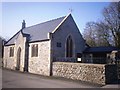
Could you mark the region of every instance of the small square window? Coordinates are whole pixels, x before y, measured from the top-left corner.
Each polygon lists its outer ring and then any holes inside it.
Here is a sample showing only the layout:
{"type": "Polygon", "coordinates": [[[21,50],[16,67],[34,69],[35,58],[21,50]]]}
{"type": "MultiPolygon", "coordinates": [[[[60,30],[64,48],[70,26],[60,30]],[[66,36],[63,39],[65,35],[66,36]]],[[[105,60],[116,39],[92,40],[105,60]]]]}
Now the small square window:
{"type": "Polygon", "coordinates": [[[57,42],[57,47],[61,47],[61,43],[59,42],[57,42]]]}

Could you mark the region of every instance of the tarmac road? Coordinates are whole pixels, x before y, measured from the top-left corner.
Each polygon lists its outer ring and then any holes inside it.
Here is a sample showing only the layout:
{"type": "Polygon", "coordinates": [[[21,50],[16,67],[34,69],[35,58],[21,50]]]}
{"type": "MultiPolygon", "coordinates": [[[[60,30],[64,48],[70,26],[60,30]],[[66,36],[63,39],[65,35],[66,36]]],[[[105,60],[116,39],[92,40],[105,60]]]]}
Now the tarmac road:
{"type": "Polygon", "coordinates": [[[24,73],[16,71],[6,70],[8,69],[3,69],[2,72],[2,88],[120,88],[120,86],[118,84],[112,85],[107,85],[102,87],[99,85],[92,84],[84,82],[71,80],[66,79],[62,78],[50,77],[38,75],[36,75],[28,73],[24,73]]]}
{"type": "Polygon", "coordinates": [[[14,71],[3,69],[2,74],[3,78],[2,76],[3,79],[2,82],[2,88],[96,88],[101,87],[97,85],[93,85],[81,82],[66,79],[60,78],[51,77],[36,75],[31,74],[27,73],[23,73],[15,71],[14,71]]]}

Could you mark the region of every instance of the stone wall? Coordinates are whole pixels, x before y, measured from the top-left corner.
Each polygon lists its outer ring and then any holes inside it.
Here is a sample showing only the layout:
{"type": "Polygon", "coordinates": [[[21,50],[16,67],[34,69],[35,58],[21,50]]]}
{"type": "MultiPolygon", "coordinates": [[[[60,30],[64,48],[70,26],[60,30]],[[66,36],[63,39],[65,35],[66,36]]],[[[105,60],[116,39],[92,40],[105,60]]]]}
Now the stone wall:
{"type": "Polygon", "coordinates": [[[50,41],[45,41],[41,42],[31,43],[28,45],[30,45],[29,50],[29,65],[28,69],[30,73],[38,74],[45,75],[49,76],[50,74],[50,62],[51,64],[50,57],[50,41]],[[38,57],[31,57],[31,46],[34,44],[38,44],[38,57]]]}
{"type": "Polygon", "coordinates": [[[15,43],[14,53],[16,54],[14,54],[15,60],[15,70],[17,66],[17,57],[18,59],[17,53],[18,55],[18,49],[21,48],[20,59],[20,71],[24,71],[24,65],[25,61],[24,63],[25,58],[25,54],[26,42],[26,37],[23,37],[23,35],[21,31],[20,33],[16,40],[14,41],[15,43]]]}
{"type": "Polygon", "coordinates": [[[51,68],[50,64],[51,66],[50,62],[51,64],[50,57],[51,53],[50,50],[51,52],[50,43],[52,41],[48,40],[50,41],[35,42],[27,43],[29,47],[26,47],[26,39],[28,38],[24,37],[23,36],[21,32],[20,32],[18,36],[14,42],[15,43],[14,45],[4,46],[4,67],[7,68],[11,69],[16,70],[17,64],[18,53],[18,49],[21,48],[20,59],[20,65],[19,63],[20,67],[19,70],[22,71],[24,71],[26,69],[28,72],[36,74],[47,75],[48,75],[49,77],[51,68]],[[32,50],[31,52],[31,46],[34,44],[38,44],[38,56],[36,57],[32,57],[31,54],[32,50]],[[12,57],[9,56],[10,52],[10,47],[14,47],[14,56],[12,57]],[[29,50],[27,54],[25,50],[27,50],[27,49],[29,50]],[[25,62],[26,59],[26,64],[25,62]]]}
{"type": "MultiPolygon", "coordinates": [[[[3,63],[4,63],[3,65],[5,68],[14,69],[15,66],[15,57],[9,57],[9,51],[10,51],[10,47],[15,47],[15,45],[11,45],[11,46],[4,46],[4,60],[3,63]]],[[[15,53],[14,54],[15,54],[15,53]]],[[[14,55],[15,56],[15,55],[14,55]]]]}
{"type": "Polygon", "coordinates": [[[17,65],[17,58],[18,48],[21,48],[21,53],[20,60],[21,58],[20,63],[20,71],[24,71],[24,65],[25,55],[24,57],[25,53],[25,49],[26,37],[23,37],[22,33],[20,32],[18,36],[15,41],[14,40],[15,45],[4,46],[4,60],[3,58],[4,67],[7,68],[15,70],[17,65]],[[14,53],[13,57],[10,57],[9,53],[10,55],[10,47],[14,47],[14,53]]]}
{"type": "MultiPolygon", "coordinates": [[[[111,80],[114,80],[113,76],[110,76],[115,74],[112,73],[116,71],[111,71],[110,72],[110,68],[107,67],[106,69],[106,65],[102,64],[93,64],[77,63],[61,62],[53,62],[53,70],[52,72],[53,76],[62,77],[68,78],[76,80],[86,81],[92,83],[100,84],[105,85],[107,80],[108,80],[109,83],[111,80]],[[106,70],[107,72],[107,79],[106,76],[106,70]],[[109,73],[110,73],[112,74],[109,75],[109,73]],[[109,70],[107,70],[108,68],[109,70]]],[[[108,67],[114,68],[114,66],[110,66],[108,67]]],[[[116,69],[111,69],[114,70],[116,69]]]]}
{"type": "Polygon", "coordinates": [[[85,48],[85,43],[84,39],[83,39],[81,34],[74,21],[71,15],[70,14],[61,26],[60,24],[60,27],[53,33],[52,38],[52,48],[53,54],[52,52],[53,58],[57,59],[56,58],[66,57],[66,47],[67,49],[66,45],[67,39],[70,35],[72,37],[73,45],[73,57],[76,58],[76,54],[78,53],[82,53],[82,52],[85,48]],[[61,47],[57,47],[57,43],[61,43],[61,47]]]}

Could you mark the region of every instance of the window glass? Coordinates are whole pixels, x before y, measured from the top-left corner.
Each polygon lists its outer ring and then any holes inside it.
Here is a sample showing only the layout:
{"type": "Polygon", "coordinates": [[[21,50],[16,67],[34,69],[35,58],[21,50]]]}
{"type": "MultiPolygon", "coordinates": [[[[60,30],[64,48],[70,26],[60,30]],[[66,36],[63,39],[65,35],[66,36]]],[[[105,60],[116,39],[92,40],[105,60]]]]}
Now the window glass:
{"type": "Polygon", "coordinates": [[[32,56],[31,54],[32,57],[37,57],[38,55],[38,44],[34,44],[34,46],[33,44],[31,48],[33,49],[31,49],[32,53],[31,52],[32,56]]]}
{"type": "Polygon", "coordinates": [[[8,56],[13,57],[14,55],[14,47],[10,47],[10,55],[8,56]]]}
{"type": "Polygon", "coordinates": [[[59,42],[57,42],[57,47],[61,47],[61,43],[59,42]]]}

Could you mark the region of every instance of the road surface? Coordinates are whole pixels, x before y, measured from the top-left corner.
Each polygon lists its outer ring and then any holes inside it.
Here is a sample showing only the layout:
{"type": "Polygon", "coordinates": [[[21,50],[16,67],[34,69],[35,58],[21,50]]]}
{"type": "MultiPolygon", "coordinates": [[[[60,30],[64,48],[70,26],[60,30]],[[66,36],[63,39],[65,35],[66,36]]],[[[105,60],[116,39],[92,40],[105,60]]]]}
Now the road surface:
{"type": "Polygon", "coordinates": [[[28,73],[24,73],[16,71],[14,71],[3,69],[2,72],[2,88],[120,88],[120,85],[116,84],[112,84],[104,86],[101,86],[93,84],[83,82],[79,81],[70,80],[62,78],[50,77],[38,75],[36,75],[28,73]]]}
{"type": "Polygon", "coordinates": [[[3,80],[2,84],[3,88],[96,88],[101,86],[95,85],[94,85],[83,82],[70,80],[61,78],[49,77],[45,76],[35,75],[27,73],[23,73],[15,71],[12,71],[4,69],[3,72],[2,76],[3,80]]]}

